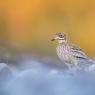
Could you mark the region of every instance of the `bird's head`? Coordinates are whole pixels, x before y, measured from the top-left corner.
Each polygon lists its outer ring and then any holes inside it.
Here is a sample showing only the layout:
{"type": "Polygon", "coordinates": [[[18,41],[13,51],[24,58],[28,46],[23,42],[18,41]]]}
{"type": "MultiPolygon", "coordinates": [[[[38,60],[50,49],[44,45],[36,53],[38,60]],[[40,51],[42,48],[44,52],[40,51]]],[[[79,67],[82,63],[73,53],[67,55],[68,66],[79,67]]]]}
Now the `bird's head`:
{"type": "Polygon", "coordinates": [[[59,43],[66,43],[67,41],[66,35],[64,34],[65,33],[59,32],[55,34],[55,37],[50,41],[55,41],[55,40],[59,43]]]}

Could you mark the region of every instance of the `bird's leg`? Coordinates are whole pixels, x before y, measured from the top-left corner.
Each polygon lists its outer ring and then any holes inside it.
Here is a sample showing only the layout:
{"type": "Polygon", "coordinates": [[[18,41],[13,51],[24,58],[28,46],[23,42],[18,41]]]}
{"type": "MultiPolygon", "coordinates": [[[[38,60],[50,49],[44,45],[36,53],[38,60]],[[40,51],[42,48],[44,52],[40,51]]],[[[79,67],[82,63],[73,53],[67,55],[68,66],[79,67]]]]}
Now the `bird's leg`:
{"type": "Polygon", "coordinates": [[[82,70],[82,67],[79,66],[80,63],[76,60],[73,61],[73,62],[77,71],[78,69],[79,71],[82,70]]]}
{"type": "Polygon", "coordinates": [[[70,71],[72,68],[71,64],[72,65],[73,64],[66,62],[65,63],[70,71]]]}
{"type": "Polygon", "coordinates": [[[66,66],[67,64],[68,70],[71,74],[74,73],[75,73],[76,69],[74,67],[74,63],[73,65],[71,61],[67,62],[65,62],[66,66]]]}

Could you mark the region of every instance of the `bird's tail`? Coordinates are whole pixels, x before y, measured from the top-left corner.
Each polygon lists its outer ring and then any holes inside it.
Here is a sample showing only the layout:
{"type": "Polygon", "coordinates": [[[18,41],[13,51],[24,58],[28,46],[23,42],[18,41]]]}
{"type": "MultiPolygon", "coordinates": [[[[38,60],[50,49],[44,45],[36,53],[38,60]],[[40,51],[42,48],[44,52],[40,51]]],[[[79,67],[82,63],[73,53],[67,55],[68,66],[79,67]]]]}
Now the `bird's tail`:
{"type": "Polygon", "coordinates": [[[89,59],[87,60],[90,65],[91,65],[95,64],[93,60],[89,59]]]}
{"type": "Polygon", "coordinates": [[[88,70],[89,71],[95,71],[95,62],[93,60],[89,59],[88,60],[88,65],[89,63],[88,70]]]}

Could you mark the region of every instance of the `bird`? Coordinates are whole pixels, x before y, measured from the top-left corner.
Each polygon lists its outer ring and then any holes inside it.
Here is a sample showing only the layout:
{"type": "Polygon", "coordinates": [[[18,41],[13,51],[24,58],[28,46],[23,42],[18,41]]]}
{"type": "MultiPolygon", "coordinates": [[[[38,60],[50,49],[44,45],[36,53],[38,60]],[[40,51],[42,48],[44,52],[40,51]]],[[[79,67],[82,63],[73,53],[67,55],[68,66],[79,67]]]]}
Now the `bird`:
{"type": "Polygon", "coordinates": [[[69,69],[73,69],[71,68],[74,67],[78,69],[80,68],[79,65],[80,62],[82,65],[82,62],[90,60],[89,59],[87,55],[86,55],[80,47],[74,44],[69,43],[67,37],[65,33],[61,32],[57,32],[54,36],[54,38],[50,41],[57,41],[58,44],[56,48],[57,56],[58,54],[59,59],[61,59],[61,61],[65,63],[69,69]]]}

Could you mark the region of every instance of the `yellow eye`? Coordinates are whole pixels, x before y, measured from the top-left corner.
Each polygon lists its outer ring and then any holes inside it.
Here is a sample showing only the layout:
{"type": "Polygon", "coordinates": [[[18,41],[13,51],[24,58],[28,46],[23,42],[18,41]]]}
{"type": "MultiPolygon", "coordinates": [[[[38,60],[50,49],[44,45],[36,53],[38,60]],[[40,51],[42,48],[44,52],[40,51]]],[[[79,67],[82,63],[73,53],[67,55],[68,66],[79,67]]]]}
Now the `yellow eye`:
{"type": "Polygon", "coordinates": [[[56,36],[61,37],[59,38],[64,38],[64,33],[59,33],[61,32],[57,33],[56,32],[56,36]]]}
{"type": "Polygon", "coordinates": [[[61,38],[65,37],[63,35],[59,35],[60,39],[61,38]]]}

